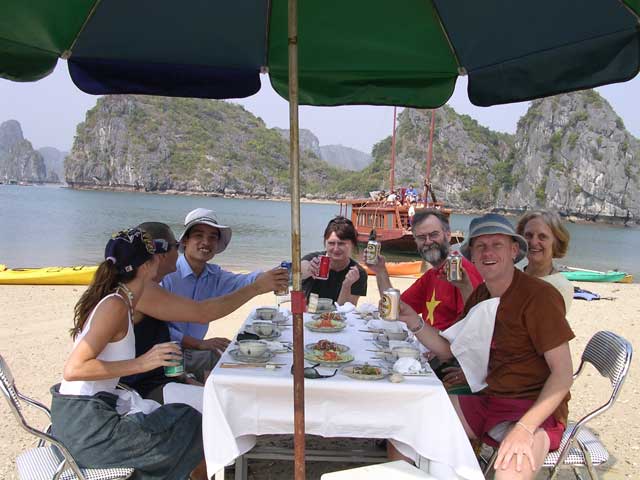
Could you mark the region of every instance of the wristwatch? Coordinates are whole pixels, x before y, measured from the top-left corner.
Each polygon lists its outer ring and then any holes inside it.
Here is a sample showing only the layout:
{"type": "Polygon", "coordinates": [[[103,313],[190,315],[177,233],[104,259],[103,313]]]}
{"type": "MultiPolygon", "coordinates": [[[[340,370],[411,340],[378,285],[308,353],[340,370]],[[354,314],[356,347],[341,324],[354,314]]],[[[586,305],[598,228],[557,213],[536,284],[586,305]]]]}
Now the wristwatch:
{"type": "Polygon", "coordinates": [[[422,330],[424,328],[425,324],[424,319],[423,321],[422,317],[418,317],[419,321],[417,326],[414,328],[408,327],[411,333],[415,334],[422,330]]]}

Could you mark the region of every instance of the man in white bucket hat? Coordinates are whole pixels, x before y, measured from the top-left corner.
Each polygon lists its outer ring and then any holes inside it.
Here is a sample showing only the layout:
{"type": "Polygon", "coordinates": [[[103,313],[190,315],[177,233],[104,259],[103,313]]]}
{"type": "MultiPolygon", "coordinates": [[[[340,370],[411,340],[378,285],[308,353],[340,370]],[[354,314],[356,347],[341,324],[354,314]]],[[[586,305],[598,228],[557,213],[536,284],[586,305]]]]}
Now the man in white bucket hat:
{"type": "MultiPolygon", "coordinates": [[[[208,263],[215,255],[224,251],[230,243],[232,232],[231,227],[219,223],[214,211],[203,208],[197,208],[185,215],[184,230],[179,239],[181,254],[176,265],[176,271],[164,277],[162,286],[173,293],[199,301],[229,294],[253,282],[261,272],[257,271],[247,274],[238,274],[224,270],[219,265],[208,263]]],[[[228,339],[219,337],[204,339],[208,329],[208,324],[198,324],[179,322],[173,322],[169,324],[171,340],[181,342],[184,353],[186,371],[194,374],[200,382],[204,382],[208,374],[219,358],[220,354],[230,344],[228,339]]]]}
{"type": "MultiPolygon", "coordinates": [[[[482,301],[499,298],[499,304],[496,311],[493,335],[488,346],[489,356],[485,381],[487,386],[479,395],[455,396],[451,398],[467,434],[473,439],[480,438],[485,442],[499,447],[496,463],[496,478],[534,478],[549,450],[557,449],[567,424],[569,392],[573,373],[569,344],[574,335],[565,318],[564,300],[555,288],[542,280],[518,271],[514,265],[527,254],[527,241],[517,234],[507,218],[496,214],[487,214],[472,220],[467,241],[461,249],[462,254],[474,263],[486,282],[475,289],[465,304],[464,315],[482,301]]],[[[405,303],[400,304],[400,317],[423,344],[443,360],[452,358],[450,343],[405,303]]],[[[398,453],[391,449],[392,457],[398,453]]]]}

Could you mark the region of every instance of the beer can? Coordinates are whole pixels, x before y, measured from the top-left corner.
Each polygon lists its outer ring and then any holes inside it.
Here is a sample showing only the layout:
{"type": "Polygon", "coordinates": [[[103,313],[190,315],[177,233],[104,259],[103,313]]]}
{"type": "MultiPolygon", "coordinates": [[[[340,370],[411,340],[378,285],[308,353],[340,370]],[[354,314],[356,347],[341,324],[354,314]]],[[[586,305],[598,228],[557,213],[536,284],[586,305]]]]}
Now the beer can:
{"type": "MultiPolygon", "coordinates": [[[[184,358],[181,353],[179,360],[177,357],[173,365],[168,366],[164,366],[164,373],[166,377],[175,377],[183,375],[185,371],[184,366],[184,358]]],[[[180,342],[176,341],[169,342],[177,345],[180,346],[180,342]]]]}
{"type": "Polygon", "coordinates": [[[289,286],[292,285],[292,262],[286,261],[282,261],[279,268],[283,268],[288,270],[289,276],[289,280],[286,289],[278,290],[275,291],[275,295],[280,296],[284,296],[289,294],[289,286]]]}
{"type": "Polygon", "coordinates": [[[446,266],[447,280],[450,281],[461,281],[463,273],[462,272],[462,257],[460,253],[456,251],[449,253],[447,260],[446,266]]]}
{"type": "Polygon", "coordinates": [[[397,321],[399,316],[400,291],[398,289],[390,288],[383,291],[383,295],[381,300],[380,311],[380,315],[382,319],[389,321],[397,321]]]}
{"type": "Polygon", "coordinates": [[[321,280],[326,280],[329,278],[330,266],[330,257],[326,255],[322,255],[318,258],[320,259],[319,271],[315,278],[321,280]]]}
{"type": "Polygon", "coordinates": [[[370,240],[367,244],[364,254],[365,263],[373,265],[377,264],[377,260],[381,250],[381,243],[375,240],[370,240]]]}

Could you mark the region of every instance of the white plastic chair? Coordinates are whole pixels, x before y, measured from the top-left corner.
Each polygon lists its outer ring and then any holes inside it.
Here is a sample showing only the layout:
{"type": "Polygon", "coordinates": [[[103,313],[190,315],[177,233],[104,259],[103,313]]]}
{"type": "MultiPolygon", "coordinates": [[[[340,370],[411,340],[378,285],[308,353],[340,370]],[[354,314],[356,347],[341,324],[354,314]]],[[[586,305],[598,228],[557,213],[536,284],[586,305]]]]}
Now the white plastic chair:
{"type": "MultiPolygon", "coordinates": [[[[548,454],[542,468],[550,469],[549,478],[556,479],[560,469],[565,467],[574,469],[575,475],[579,477],[576,471],[577,467],[586,467],[591,480],[599,478],[594,467],[603,464],[608,461],[609,455],[605,447],[595,435],[584,425],[590,420],[601,414],[610,408],[618,397],[622,385],[626,377],[631,362],[633,350],[632,345],[624,338],[614,333],[607,331],[599,331],[589,341],[582,355],[581,362],[574,376],[574,380],[581,374],[586,363],[590,363],[604,377],[608,378],[611,383],[612,391],[608,401],[583,417],[578,422],[569,424],[564,432],[559,449],[548,454]]],[[[484,469],[485,476],[490,475],[497,453],[496,449],[484,469]]]]}
{"type": "Polygon", "coordinates": [[[396,480],[434,480],[436,478],[402,460],[371,465],[345,470],[323,474],[320,480],[387,480],[391,479],[396,480]]]}
{"type": "Polygon", "coordinates": [[[134,468],[104,468],[96,469],[80,468],[67,449],[56,438],[52,436],[49,430],[43,431],[32,426],[28,423],[22,412],[24,405],[30,405],[45,413],[51,419],[50,410],[39,402],[23,395],[17,389],[12,375],[3,357],[0,354],[0,388],[10,407],[16,419],[22,428],[39,439],[38,446],[22,453],[16,458],[16,466],[21,480],[121,480],[129,478],[134,472],[134,468]],[[60,461],[59,456],[62,456],[64,460],[60,461]]]}

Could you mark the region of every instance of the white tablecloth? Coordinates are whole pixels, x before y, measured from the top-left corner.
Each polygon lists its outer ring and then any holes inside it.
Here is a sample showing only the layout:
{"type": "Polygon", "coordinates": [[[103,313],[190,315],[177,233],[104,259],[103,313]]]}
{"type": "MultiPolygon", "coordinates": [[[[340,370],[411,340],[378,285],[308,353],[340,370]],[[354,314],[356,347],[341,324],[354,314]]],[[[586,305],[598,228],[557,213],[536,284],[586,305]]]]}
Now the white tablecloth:
{"type": "MultiPolygon", "coordinates": [[[[391,383],[386,380],[372,381],[353,380],[339,373],[335,377],[323,379],[305,379],[305,433],[329,437],[387,438],[401,443],[401,450],[417,459],[419,455],[430,460],[430,472],[439,478],[484,479],[469,442],[441,383],[435,375],[424,377],[407,377],[403,383],[391,383]]],[[[203,437],[207,470],[210,477],[239,456],[250,450],[255,444],[255,435],[293,433],[294,412],[293,401],[293,378],[290,372],[292,353],[276,354],[271,362],[286,363],[285,367],[276,370],[256,369],[224,369],[216,367],[207,380],[204,391],[203,414],[203,437]]],[[[375,348],[370,335],[357,330],[366,328],[364,321],[350,313],[347,318],[348,328],[338,333],[316,333],[305,330],[305,344],[326,338],[349,346],[356,363],[368,362],[377,363],[369,349],[375,348]]],[[[281,340],[292,340],[292,326],[282,332],[281,340]]],[[[226,351],[220,362],[234,361],[226,351]]],[[[332,373],[334,368],[319,368],[321,373],[332,373]]],[[[310,320],[311,316],[305,313],[305,321],[310,320]]]]}

